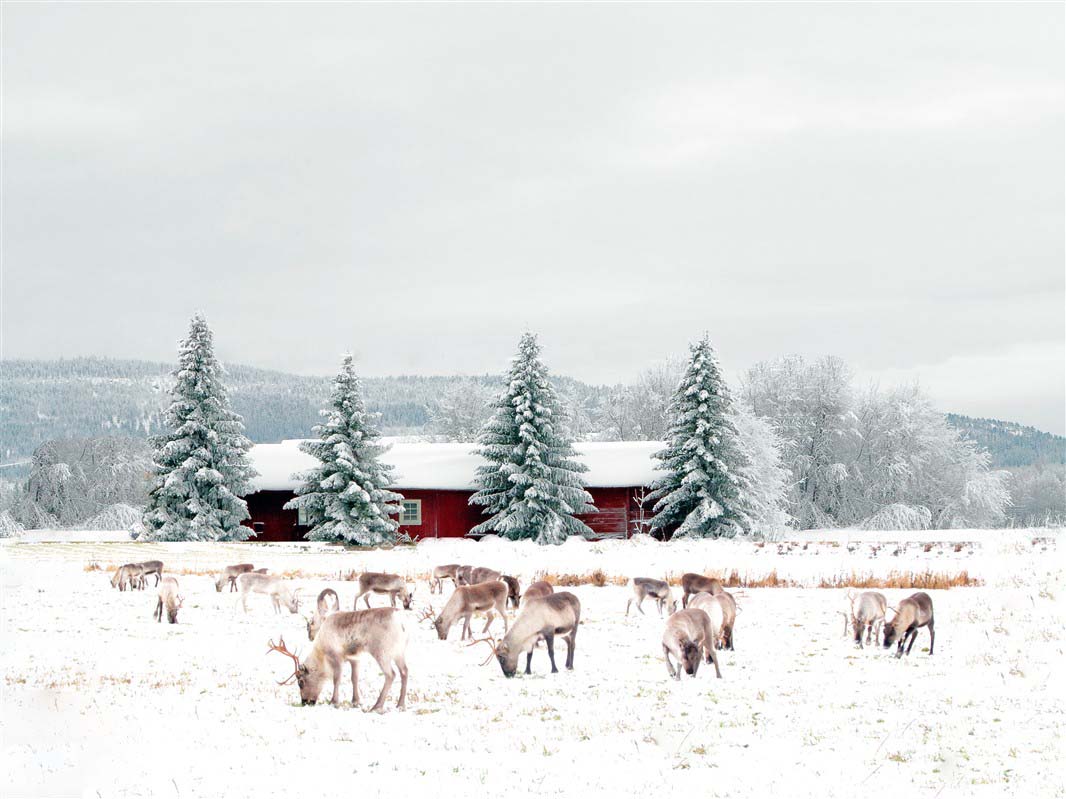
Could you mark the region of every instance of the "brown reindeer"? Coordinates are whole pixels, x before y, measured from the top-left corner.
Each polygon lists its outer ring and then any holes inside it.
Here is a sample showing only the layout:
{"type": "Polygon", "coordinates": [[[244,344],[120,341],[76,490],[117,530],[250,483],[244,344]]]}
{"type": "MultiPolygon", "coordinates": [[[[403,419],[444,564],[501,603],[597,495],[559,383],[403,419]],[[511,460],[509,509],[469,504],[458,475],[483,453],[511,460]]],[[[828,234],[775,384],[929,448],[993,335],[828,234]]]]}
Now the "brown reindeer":
{"type": "Polygon", "coordinates": [[[580,623],[581,607],[579,599],[571,592],[559,592],[525,602],[522,610],[502,642],[496,643],[494,639],[480,639],[470,644],[489,643],[500,665],[504,675],[509,678],[515,675],[519,656],[523,653],[527,654],[525,674],[530,674],[533,649],[540,640],[545,640],[553,674],[558,672],[554,656],[554,637],[560,634],[567,643],[568,649],[565,667],[572,671],[576,646],[576,634],[580,623]]]}
{"type": "Polygon", "coordinates": [[[447,564],[434,567],[430,584],[430,593],[442,593],[443,589],[443,580],[450,579],[453,581],[453,585],[458,586],[457,578],[456,574],[461,565],[458,564],[447,564]]]}
{"type": "Polygon", "coordinates": [[[124,592],[128,587],[132,590],[137,587],[140,577],[140,567],[132,563],[119,566],[111,579],[111,583],[112,587],[116,587],[120,592],[124,592]]]}
{"type": "Polygon", "coordinates": [[[520,605],[522,596],[521,585],[518,579],[512,576],[506,575],[501,575],[500,579],[508,586],[508,605],[516,610],[520,605]]]}
{"type": "Polygon", "coordinates": [[[388,594],[390,601],[390,607],[396,607],[397,597],[401,600],[404,609],[410,609],[414,593],[408,591],[404,578],[397,574],[366,572],[359,577],[359,585],[352,610],[357,609],[358,600],[363,597],[367,608],[370,610],[369,593],[388,594]]]}
{"type": "Polygon", "coordinates": [[[665,607],[669,606],[669,613],[676,612],[676,601],[673,596],[668,582],[651,578],[639,577],[633,577],[630,582],[633,590],[633,596],[628,601],[625,615],[628,617],[632,602],[636,601],[637,610],[643,615],[642,604],[645,599],[649,597],[654,598],[661,618],[665,607]]]}
{"type": "Polygon", "coordinates": [[[308,638],[313,641],[325,618],[340,610],[339,598],[336,592],[329,587],[321,591],[317,598],[316,607],[310,619],[306,619],[308,638]]]}
{"type": "Polygon", "coordinates": [[[705,592],[714,595],[724,590],[721,582],[715,578],[708,578],[702,575],[694,573],[685,573],[681,579],[681,585],[683,593],[682,602],[682,607],[687,608],[690,596],[701,592],[705,592]]]}
{"type": "Polygon", "coordinates": [[[139,568],[140,572],[139,581],[139,588],[143,590],[147,586],[147,582],[146,578],[151,575],[155,576],[155,586],[159,585],[161,579],[164,566],[163,562],[158,560],[151,560],[132,565],[139,568]]]}
{"type": "Polygon", "coordinates": [[[883,629],[887,605],[887,601],[884,595],[879,592],[867,591],[856,596],[848,591],[849,609],[846,624],[850,624],[855,643],[859,648],[863,648],[863,633],[865,632],[866,644],[868,645],[879,637],[879,627],[883,629]]]}
{"type": "Polygon", "coordinates": [[[454,582],[457,588],[461,586],[470,585],[471,583],[470,577],[474,567],[470,565],[461,565],[457,568],[454,582]]]}
{"type": "Polygon", "coordinates": [[[230,592],[236,592],[237,588],[236,581],[240,574],[246,573],[254,571],[254,565],[249,563],[243,563],[226,566],[217,578],[215,582],[216,592],[221,592],[225,584],[228,583],[230,588],[230,592]]]}
{"type": "Polygon", "coordinates": [[[168,621],[171,625],[177,623],[178,610],[182,607],[184,599],[179,593],[179,588],[177,579],[171,575],[162,579],[158,591],[158,597],[156,609],[154,613],[157,622],[161,622],[164,608],[166,609],[168,621]]]}
{"type": "Polygon", "coordinates": [[[487,631],[493,620],[493,608],[500,614],[506,631],[508,627],[506,608],[508,589],[504,582],[495,581],[457,587],[433,624],[440,640],[446,640],[452,625],[461,617],[464,621],[461,641],[471,636],[470,623],[472,615],[476,612],[489,611],[487,621],[483,633],[487,631]]]}
{"type": "Polygon", "coordinates": [[[397,708],[405,709],[408,673],[405,657],[408,636],[397,610],[392,608],[377,608],[364,611],[338,612],[326,618],[314,640],[311,651],[302,663],[296,655],[287,650],[283,638],[277,646],[271,640],[268,651],[277,651],[292,658],[295,668],[293,675],[278,684],[297,683],[303,705],[315,705],[324,685],[332,679],[333,689],[331,703],[336,707],[340,702],[340,681],[345,660],[350,664],[352,684],[352,707],[359,707],[358,676],[358,655],[365,652],[376,660],[385,678],[381,692],[371,711],[382,713],[397,671],[402,679],[397,708]]]}
{"type": "Polygon", "coordinates": [[[552,585],[545,581],[538,581],[531,584],[526,590],[522,596],[520,605],[524,606],[529,601],[547,596],[554,593],[554,589],[552,585]]]}
{"type": "Polygon", "coordinates": [[[884,648],[888,649],[898,639],[896,658],[900,658],[904,653],[904,645],[908,656],[917,636],[917,630],[922,627],[928,627],[930,638],[929,656],[933,656],[935,639],[933,605],[930,596],[923,592],[916,592],[901,602],[892,620],[884,624],[884,648]]]}
{"type": "Polygon", "coordinates": [[[664,656],[670,676],[679,681],[682,669],[692,677],[696,676],[702,655],[706,657],[706,661],[714,664],[717,678],[722,678],[719,666],[716,650],[717,631],[712,628],[711,620],[706,612],[698,608],[688,608],[676,612],[668,618],[663,637],[663,646],[664,656]],[[679,662],[676,669],[671,661],[671,654],[679,662]]]}

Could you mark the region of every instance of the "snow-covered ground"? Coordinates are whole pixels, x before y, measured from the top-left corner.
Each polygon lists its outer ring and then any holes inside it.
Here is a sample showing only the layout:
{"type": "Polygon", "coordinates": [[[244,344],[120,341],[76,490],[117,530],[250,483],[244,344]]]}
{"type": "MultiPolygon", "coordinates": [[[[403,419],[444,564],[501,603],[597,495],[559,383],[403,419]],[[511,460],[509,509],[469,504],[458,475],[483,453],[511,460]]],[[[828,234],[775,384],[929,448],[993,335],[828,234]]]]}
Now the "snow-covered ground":
{"type": "MultiPolygon", "coordinates": [[[[816,535],[796,544],[576,542],[552,549],[500,542],[439,542],[381,552],[350,552],[317,545],[140,545],[129,543],[7,543],[0,548],[3,584],[2,796],[230,796],[381,795],[588,796],[592,795],[859,796],[1064,796],[1064,567],[1061,531],[951,533],[940,543],[855,544],[816,535]],[[573,575],[599,568],[609,577],[711,570],[780,574],[806,586],[843,574],[966,570],[984,585],[933,592],[937,623],[936,655],[929,657],[925,630],[910,657],[898,661],[880,649],[856,650],[842,634],[844,590],[815,588],[741,589],[735,652],[722,654],[723,680],[704,667],[695,680],[669,681],[661,652],[662,622],[647,602],[648,615],[624,618],[627,589],[616,585],[572,587],[584,606],[574,672],[550,675],[543,650],[534,657],[534,676],[505,679],[494,662],[481,667],[485,648],[440,641],[413,611],[406,614],[411,675],[407,713],[395,712],[398,682],[384,717],[326,705],[299,708],[295,686],[277,686],[289,661],[266,651],[269,637],[309,648],[301,616],[275,615],[264,597],[254,597],[248,615],[236,608],[235,595],[216,593],[204,572],[239,559],[302,575],[293,581],[311,595],[329,584],[350,608],[355,583],[317,577],[373,567],[419,576],[434,562],[463,561],[503,568],[528,580],[537,570],[573,575]],[[155,557],[179,574],[186,603],[177,626],[153,622],[154,590],[119,593],[108,586],[109,572],[84,569],[155,557]]],[[[373,702],[382,679],[370,661],[361,669],[365,707],[373,702]]],[[[911,592],[886,588],[891,604],[911,592]]],[[[415,605],[429,599],[421,582],[415,605]]]]}

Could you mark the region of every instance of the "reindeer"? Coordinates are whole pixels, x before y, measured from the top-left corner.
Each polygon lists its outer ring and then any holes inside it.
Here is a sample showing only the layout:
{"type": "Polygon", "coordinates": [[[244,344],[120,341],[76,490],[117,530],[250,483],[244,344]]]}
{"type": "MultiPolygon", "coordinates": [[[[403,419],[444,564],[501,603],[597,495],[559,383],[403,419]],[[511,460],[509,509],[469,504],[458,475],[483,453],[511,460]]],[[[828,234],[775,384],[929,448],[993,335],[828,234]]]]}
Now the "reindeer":
{"type": "Polygon", "coordinates": [[[694,573],[685,573],[681,579],[681,585],[683,593],[682,602],[682,607],[687,608],[690,595],[704,592],[714,595],[724,590],[721,582],[715,578],[708,578],[702,575],[694,573]]]}
{"type": "Polygon", "coordinates": [[[893,619],[884,625],[884,648],[888,649],[898,639],[896,658],[903,657],[905,644],[908,656],[917,636],[917,630],[922,627],[928,627],[930,638],[929,656],[933,656],[935,639],[933,607],[931,598],[925,592],[916,592],[901,602],[893,619]],[[910,641],[906,643],[909,635],[910,641]]]}
{"type": "Polygon", "coordinates": [[[469,573],[468,581],[467,585],[475,585],[479,583],[497,581],[502,579],[502,573],[493,569],[485,567],[473,567],[469,573]]]}
{"type": "Polygon", "coordinates": [[[131,590],[137,587],[140,576],[140,568],[134,564],[125,564],[118,567],[111,580],[112,587],[117,587],[119,591],[125,591],[128,585],[131,590]]]}
{"type": "Polygon", "coordinates": [[[471,573],[474,567],[469,565],[461,565],[457,568],[454,582],[456,588],[463,586],[472,584],[470,579],[471,573]]]}
{"type": "Polygon", "coordinates": [[[269,568],[265,567],[253,569],[253,573],[262,574],[269,574],[269,568]]]}
{"type": "Polygon", "coordinates": [[[699,667],[701,654],[705,655],[707,663],[714,663],[717,679],[722,677],[719,666],[716,648],[717,631],[712,627],[711,619],[704,610],[697,608],[687,608],[674,613],[668,618],[663,638],[663,651],[669,675],[680,682],[682,667],[689,676],[695,677],[699,667]],[[679,661],[676,669],[671,661],[671,654],[679,661]]]}
{"type": "Polygon", "coordinates": [[[545,581],[538,581],[531,584],[526,590],[521,598],[520,605],[524,607],[531,600],[545,597],[554,593],[554,589],[552,585],[545,581]]]}
{"type": "Polygon", "coordinates": [[[340,610],[339,598],[336,592],[330,587],[322,590],[318,596],[314,613],[310,619],[306,619],[308,636],[311,641],[313,641],[325,618],[340,610]]]}
{"type": "Polygon", "coordinates": [[[168,621],[171,625],[177,623],[178,610],[182,607],[184,599],[178,592],[179,588],[177,579],[171,575],[162,579],[158,591],[158,599],[156,609],[154,613],[157,622],[161,622],[164,606],[166,609],[168,621]]]}
{"type": "Polygon", "coordinates": [[[531,661],[534,647],[541,640],[545,641],[553,673],[558,673],[554,655],[554,637],[561,634],[567,643],[568,649],[565,667],[569,670],[573,670],[577,631],[580,623],[581,607],[579,599],[571,592],[560,592],[531,600],[524,604],[522,611],[502,641],[498,643],[492,638],[479,639],[469,644],[488,643],[492,649],[492,653],[483,665],[495,655],[505,676],[509,678],[515,676],[519,656],[523,653],[527,654],[525,674],[531,674],[531,661]]]}
{"type": "Polygon", "coordinates": [[[236,582],[239,575],[254,571],[254,565],[249,563],[242,563],[226,566],[215,582],[216,592],[221,592],[224,585],[228,582],[230,588],[230,592],[237,592],[236,582]]]}
{"type": "Polygon", "coordinates": [[[628,617],[631,606],[635,598],[637,610],[643,615],[642,604],[645,598],[650,597],[654,598],[661,618],[665,606],[669,605],[669,613],[676,612],[676,601],[673,597],[669,584],[665,581],[641,577],[633,577],[630,582],[634,595],[627,603],[626,616],[628,617]]]}
{"type": "Polygon", "coordinates": [[[522,596],[521,585],[518,579],[512,576],[506,575],[501,575],[500,579],[508,586],[508,605],[515,609],[519,608],[522,596]]]}
{"type": "Polygon", "coordinates": [[[856,596],[850,590],[847,595],[849,602],[849,613],[840,612],[845,616],[845,635],[849,625],[852,629],[855,643],[859,648],[863,648],[863,632],[865,631],[867,645],[876,640],[880,637],[880,629],[883,629],[887,604],[886,598],[879,592],[867,591],[856,596]]]}
{"type": "Polygon", "coordinates": [[[365,572],[359,578],[359,589],[356,595],[353,610],[357,609],[358,600],[363,597],[367,608],[370,609],[369,596],[371,592],[379,594],[388,594],[390,599],[390,607],[396,607],[396,598],[400,598],[404,609],[410,609],[413,596],[407,589],[404,579],[398,574],[365,572]]]}
{"type": "Polygon", "coordinates": [[[352,707],[359,707],[358,676],[358,655],[365,652],[375,659],[382,671],[385,679],[381,692],[371,712],[382,713],[397,671],[402,679],[397,709],[404,710],[407,690],[408,670],[405,659],[408,635],[395,608],[376,608],[364,611],[338,612],[326,618],[314,640],[311,651],[303,661],[287,649],[283,637],[277,645],[270,641],[268,652],[277,651],[293,659],[295,669],[293,675],[278,684],[297,683],[302,705],[315,705],[324,683],[332,679],[333,689],[331,704],[340,705],[340,684],[344,660],[350,663],[352,684],[352,707]]]}
{"type": "Polygon", "coordinates": [[[292,614],[298,613],[299,601],[297,596],[279,576],[262,574],[255,572],[248,572],[238,576],[237,580],[240,591],[241,604],[247,613],[247,598],[250,593],[258,593],[270,596],[275,612],[279,613],[283,603],[292,614]]]}
{"type": "Polygon", "coordinates": [[[435,621],[434,626],[440,640],[446,640],[452,626],[458,618],[463,618],[464,622],[461,640],[471,637],[470,622],[474,612],[489,611],[487,621],[483,633],[487,631],[493,620],[493,608],[500,613],[506,631],[508,627],[506,604],[508,589],[507,584],[497,581],[458,587],[452,595],[435,621]]]}
{"type": "Polygon", "coordinates": [[[447,579],[451,579],[456,587],[458,586],[457,577],[456,573],[460,567],[458,564],[448,564],[434,567],[430,584],[430,593],[436,593],[441,594],[443,591],[443,580],[447,579]]]}

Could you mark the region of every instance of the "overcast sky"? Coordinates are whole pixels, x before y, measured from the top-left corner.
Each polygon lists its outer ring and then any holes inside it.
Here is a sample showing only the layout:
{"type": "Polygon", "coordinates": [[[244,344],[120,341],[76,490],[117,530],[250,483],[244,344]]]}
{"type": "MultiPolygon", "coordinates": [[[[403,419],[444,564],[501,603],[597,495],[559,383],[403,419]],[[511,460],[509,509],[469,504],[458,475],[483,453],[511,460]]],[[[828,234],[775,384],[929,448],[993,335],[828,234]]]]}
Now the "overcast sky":
{"type": "Polygon", "coordinates": [[[919,379],[945,410],[1006,418],[1065,433],[1064,8],[1062,4],[491,5],[3,4],[3,355],[8,358],[102,355],[170,360],[194,310],[206,312],[224,359],[302,373],[333,373],[344,350],[354,350],[366,375],[502,371],[523,328],[538,330],[552,371],[591,381],[626,380],[708,330],[729,373],[785,353],[841,355],[863,376],[887,382],[919,379]]]}

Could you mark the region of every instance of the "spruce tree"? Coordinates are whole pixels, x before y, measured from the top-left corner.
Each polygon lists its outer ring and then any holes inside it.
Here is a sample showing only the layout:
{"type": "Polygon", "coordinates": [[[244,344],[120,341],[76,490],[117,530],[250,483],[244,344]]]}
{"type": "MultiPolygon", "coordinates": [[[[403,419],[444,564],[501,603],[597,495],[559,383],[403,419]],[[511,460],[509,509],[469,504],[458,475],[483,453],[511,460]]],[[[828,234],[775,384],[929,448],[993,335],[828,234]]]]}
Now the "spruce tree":
{"type": "Polygon", "coordinates": [[[509,539],[533,539],[542,544],[560,544],[571,534],[589,535],[592,531],[574,515],[595,512],[591,495],[584,489],[580,475],[588,468],[574,459],[576,454],[563,432],[564,416],[546,369],[539,358],[540,349],[535,335],[526,332],[520,341],[519,350],[508,375],[505,389],[496,400],[493,413],[479,436],[479,454],[489,462],[477,469],[478,491],[470,498],[470,503],[485,506],[484,513],[492,517],[471,530],[471,534],[496,533],[509,539]]]}
{"type": "Polygon", "coordinates": [[[368,546],[394,542],[399,523],[392,517],[399,514],[402,495],[387,489],[392,481],[392,468],[380,461],[387,448],[379,443],[380,435],[373,424],[374,415],[365,409],[360,382],[354,370],[352,355],[344,358],[342,369],[334,381],[329,407],[321,411],[327,422],[313,429],[318,439],[300,443],[300,449],[318,459],[321,465],[300,475],[303,484],[297,492],[298,496],[284,506],[288,509],[303,509],[312,528],[305,536],[311,540],[348,542],[368,546]]]}
{"type": "Polygon", "coordinates": [[[666,532],[673,531],[674,538],[695,537],[731,537],[748,530],[750,523],[744,509],[743,457],[737,445],[737,432],[729,418],[730,397],[708,338],[704,338],[690,347],[690,360],[669,407],[669,426],[666,438],[667,448],[655,454],[667,474],[656,482],[649,500],[655,503],[651,530],[666,532]]]}
{"type": "Polygon", "coordinates": [[[255,473],[247,456],[252,442],[245,436],[242,417],[231,410],[223,380],[225,372],[214,356],[212,332],[203,316],[198,313],[191,321],[188,337],[180,343],[178,368],[173,374],[176,380],[172,393],[172,401],[164,416],[167,432],[149,439],[153,449],[154,480],[144,518],[146,530],[142,538],[163,541],[240,541],[255,533],[240,523],[250,516],[243,498],[255,473]]]}

